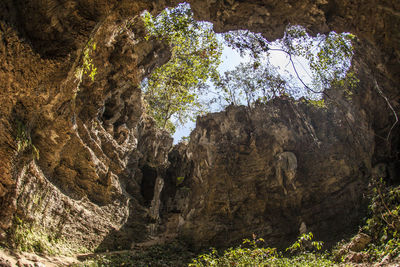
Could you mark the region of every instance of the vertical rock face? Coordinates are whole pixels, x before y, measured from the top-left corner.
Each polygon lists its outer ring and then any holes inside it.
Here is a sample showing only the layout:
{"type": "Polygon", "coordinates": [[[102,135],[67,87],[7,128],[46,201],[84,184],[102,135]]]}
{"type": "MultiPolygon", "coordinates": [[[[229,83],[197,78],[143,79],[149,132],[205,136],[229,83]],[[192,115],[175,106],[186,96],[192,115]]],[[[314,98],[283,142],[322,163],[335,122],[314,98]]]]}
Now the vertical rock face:
{"type": "MultiPolygon", "coordinates": [[[[165,63],[169,57],[167,46],[153,40],[146,41],[144,28],[139,15],[145,9],[153,10],[157,6],[144,2],[87,3],[80,1],[70,1],[60,4],[55,1],[21,3],[17,1],[6,1],[1,3],[1,15],[0,56],[2,64],[0,72],[1,92],[1,140],[0,223],[0,237],[5,238],[4,231],[12,229],[13,220],[21,221],[48,234],[64,237],[77,247],[106,248],[119,245],[128,246],[133,242],[143,240],[149,233],[147,226],[149,211],[141,188],[152,176],[144,171],[146,166],[153,169],[158,177],[168,165],[167,155],[172,145],[172,139],[168,133],[156,129],[154,121],[143,113],[140,84],[142,78],[157,65],[165,63]]],[[[151,213],[158,213],[156,204],[151,213]]]]}
{"type": "Polygon", "coordinates": [[[268,112],[263,113],[261,106],[250,112],[242,112],[241,108],[228,110],[224,113],[209,115],[199,120],[183,160],[191,160],[192,169],[186,173],[187,187],[191,189],[191,194],[185,198],[191,204],[183,209],[180,232],[187,237],[193,236],[193,243],[216,243],[225,245],[248,236],[253,232],[265,235],[271,244],[292,238],[305,229],[314,231],[324,238],[340,233],[356,221],[362,197],[362,191],[368,177],[372,174],[371,165],[378,163],[389,164],[387,175],[394,181],[400,175],[398,125],[395,120],[399,109],[399,92],[398,88],[400,65],[399,43],[400,39],[399,29],[392,27],[400,23],[400,4],[395,1],[282,1],[265,0],[254,1],[195,1],[190,2],[198,18],[213,22],[217,32],[243,28],[262,33],[269,41],[281,37],[287,24],[299,24],[304,26],[312,33],[325,33],[332,30],[339,32],[346,31],[357,35],[359,42],[355,44],[355,59],[352,65],[361,81],[350,102],[344,101],[333,92],[328,92],[337,102],[334,109],[331,105],[325,114],[297,106],[299,116],[288,116],[296,110],[276,102],[265,107],[268,112]],[[243,117],[241,125],[235,121],[235,116],[243,117]],[[281,111],[273,112],[278,106],[281,111]],[[305,117],[303,122],[296,118],[305,117]]]}
{"type": "Polygon", "coordinates": [[[176,209],[181,211],[180,233],[196,245],[214,245],[225,246],[249,237],[254,233],[264,238],[269,245],[281,245],[292,240],[297,236],[302,225],[325,240],[334,240],[337,234],[351,230],[363,213],[362,204],[362,196],[371,168],[373,134],[365,114],[349,107],[345,110],[339,110],[330,105],[327,109],[314,107],[304,103],[295,103],[291,100],[277,99],[265,105],[258,105],[251,109],[244,107],[228,107],[225,112],[211,114],[198,119],[196,128],[190,137],[186,150],[179,150],[183,163],[182,171],[174,175],[185,175],[184,184],[179,186],[175,197],[176,209]],[[188,191],[182,205],[176,204],[181,202],[182,190],[188,191]]]}

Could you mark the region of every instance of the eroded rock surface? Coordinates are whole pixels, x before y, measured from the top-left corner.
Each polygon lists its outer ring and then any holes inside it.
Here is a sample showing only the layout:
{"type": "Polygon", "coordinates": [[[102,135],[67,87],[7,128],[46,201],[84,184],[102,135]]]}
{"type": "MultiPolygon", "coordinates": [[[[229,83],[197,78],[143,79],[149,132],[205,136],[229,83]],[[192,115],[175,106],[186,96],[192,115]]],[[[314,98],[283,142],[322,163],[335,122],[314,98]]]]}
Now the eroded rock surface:
{"type": "MultiPolygon", "coordinates": [[[[156,129],[154,121],[143,113],[140,82],[155,66],[165,63],[170,56],[166,45],[154,40],[144,40],[145,32],[139,14],[145,9],[154,10],[156,6],[150,3],[101,3],[91,4],[71,1],[60,5],[56,1],[20,3],[16,1],[1,2],[1,21],[0,56],[2,64],[0,73],[1,87],[1,155],[0,218],[1,238],[5,238],[5,231],[12,233],[16,220],[40,229],[46,234],[65,238],[77,248],[107,248],[119,245],[128,246],[133,242],[141,241],[149,235],[148,223],[149,209],[142,191],[143,185],[153,178],[144,171],[145,167],[152,168],[159,177],[168,165],[167,155],[172,145],[172,139],[168,133],[156,129]]],[[[153,207],[152,213],[159,212],[153,207]]]]}
{"type": "Polygon", "coordinates": [[[179,173],[179,167],[176,175],[185,175],[184,184],[178,187],[172,206],[181,211],[180,233],[196,245],[213,245],[226,246],[249,237],[254,233],[264,238],[269,245],[281,245],[294,239],[299,235],[299,228],[306,228],[325,240],[335,240],[335,233],[344,233],[355,225],[364,211],[362,207],[363,191],[368,181],[371,168],[373,133],[366,119],[366,114],[350,108],[346,110],[346,114],[330,105],[327,109],[314,107],[304,103],[295,103],[291,100],[277,99],[265,105],[261,104],[251,109],[244,107],[228,107],[226,111],[207,115],[198,119],[196,128],[191,135],[186,149],[180,149],[183,170],[179,173]],[[188,192],[182,202],[182,190],[188,192]],[[360,133],[359,128],[368,129],[360,133]]]}

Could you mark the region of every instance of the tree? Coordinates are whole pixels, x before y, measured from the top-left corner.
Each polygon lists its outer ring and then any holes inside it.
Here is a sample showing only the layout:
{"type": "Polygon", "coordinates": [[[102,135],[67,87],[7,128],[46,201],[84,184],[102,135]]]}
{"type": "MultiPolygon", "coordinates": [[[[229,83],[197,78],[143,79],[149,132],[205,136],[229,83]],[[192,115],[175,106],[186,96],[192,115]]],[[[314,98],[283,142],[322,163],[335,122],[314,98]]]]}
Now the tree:
{"type": "Polygon", "coordinates": [[[237,105],[244,104],[250,107],[257,101],[266,102],[275,97],[285,94],[291,86],[277,71],[268,64],[258,64],[255,62],[248,62],[246,63],[240,63],[235,69],[224,73],[216,85],[217,89],[220,93],[223,101],[225,101],[229,106],[230,104],[237,105]]]}
{"type": "Polygon", "coordinates": [[[217,69],[219,65],[222,52],[222,42],[218,40],[209,23],[195,21],[192,13],[188,4],[180,4],[176,8],[163,10],[156,18],[146,11],[143,15],[143,19],[148,32],[147,38],[156,38],[166,42],[170,45],[172,54],[170,61],[155,70],[143,83],[143,90],[149,113],[153,116],[159,126],[173,133],[176,125],[183,125],[188,119],[194,119],[197,115],[206,111],[207,106],[219,102],[222,107],[231,104],[237,105],[244,104],[250,107],[256,102],[266,102],[275,97],[287,95],[297,98],[302,96],[310,100],[319,100],[324,92],[333,85],[354,85],[357,80],[352,73],[348,73],[353,55],[352,41],[354,36],[347,33],[338,34],[333,32],[326,35],[320,34],[313,38],[307,34],[305,28],[298,26],[288,26],[283,38],[274,42],[270,42],[261,35],[245,30],[235,31],[223,34],[225,44],[239,51],[242,55],[246,54],[250,56],[250,62],[240,64],[233,70],[220,75],[217,69]],[[291,68],[295,71],[291,73],[283,73],[277,70],[268,60],[272,51],[278,51],[285,54],[291,68]],[[302,75],[298,72],[295,62],[299,58],[306,59],[311,79],[304,80],[302,75]],[[213,92],[209,87],[211,79],[216,97],[202,97],[203,94],[213,92]]]}
{"type": "MultiPolygon", "coordinates": [[[[229,73],[225,73],[225,78],[237,79],[237,75],[246,74],[251,71],[253,76],[256,75],[258,81],[262,81],[261,86],[257,90],[262,92],[252,92],[252,94],[265,96],[263,99],[268,101],[271,97],[266,97],[265,90],[268,89],[273,97],[277,96],[276,92],[278,91],[286,93],[292,96],[304,96],[309,99],[319,99],[324,90],[329,88],[333,85],[346,85],[354,86],[357,80],[352,72],[348,72],[353,54],[353,49],[351,41],[356,37],[354,35],[347,33],[338,34],[332,31],[328,35],[320,34],[313,38],[307,34],[305,28],[298,26],[288,26],[282,39],[272,42],[267,41],[261,34],[256,34],[246,30],[235,31],[224,34],[225,43],[229,46],[239,51],[241,55],[248,54],[251,58],[251,63],[239,67],[235,70],[235,74],[229,73]],[[290,74],[285,77],[281,76],[268,61],[271,52],[276,51],[285,53],[296,76],[290,74]],[[306,83],[301,77],[296,67],[294,60],[297,56],[306,60],[309,66],[311,73],[311,83],[306,83]],[[295,78],[303,86],[296,86],[293,78],[295,78]],[[256,69],[261,65],[262,72],[256,69]],[[280,88],[283,84],[285,88],[280,88]]],[[[238,84],[232,80],[228,83],[238,84]]],[[[245,79],[241,75],[240,80],[245,79]]],[[[241,90],[249,90],[245,87],[241,90]]]]}
{"type": "Polygon", "coordinates": [[[172,132],[175,132],[175,126],[171,121],[172,117],[176,120],[178,125],[183,124],[189,119],[193,119],[198,114],[204,111],[204,106],[198,97],[208,88],[207,79],[218,79],[218,74],[217,67],[219,66],[222,48],[221,44],[217,39],[211,25],[207,23],[195,21],[192,13],[188,4],[180,4],[176,8],[163,10],[160,15],[155,18],[148,12],[143,13],[143,19],[148,32],[148,38],[152,36],[166,42],[170,45],[172,54],[171,59],[164,65],[154,70],[150,77],[143,84],[144,98],[148,105],[148,111],[154,118],[159,126],[172,132]]]}

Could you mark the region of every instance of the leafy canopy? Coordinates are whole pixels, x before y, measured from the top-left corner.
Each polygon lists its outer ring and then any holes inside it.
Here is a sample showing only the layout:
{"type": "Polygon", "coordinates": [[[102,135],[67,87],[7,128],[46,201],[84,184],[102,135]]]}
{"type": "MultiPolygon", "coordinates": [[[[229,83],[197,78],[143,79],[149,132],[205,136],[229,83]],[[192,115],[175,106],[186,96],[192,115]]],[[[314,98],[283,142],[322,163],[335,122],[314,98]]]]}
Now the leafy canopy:
{"type": "Polygon", "coordinates": [[[160,127],[165,128],[174,133],[175,127],[171,121],[172,117],[176,120],[178,125],[183,124],[189,119],[193,119],[198,114],[204,111],[204,106],[198,97],[208,89],[207,79],[218,79],[218,74],[217,67],[219,66],[222,49],[222,45],[218,41],[214,32],[210,24],[195,21],[189,5],[185,4],[180,4],[176,8],[163,10],[160,15],[155,18],[148,12],[143,13],[143,19],[148,32],[148,38],[153,37],[167,42],[170,46],[172,51],[172,55],[170,61],[155,70],[151,75],[143,84],[144,97],[148,104],[149,111],[160,127]]]}
{"type": "Polygon", "coordinates": [[[163,10],[159,16],[154,17],[146,11],[142,16],[148,32],[147,38],[154,38],[167,42],[171,48],[172,54],[170,61],[155,70],[143,83],[144,97],[148,105],[148,111],[154,118],[159,126],[173,133],[176,125],[183,125],[189,120],[206,111],[206,106],[216,102],[222,107],[232,104],[237,105],[245,104],[250,108],[256,102],[266,102],[275,97],[285,95],[297,98],[303,97],[323,108],[322,92],[333,86],[350,87],[355,85],[357,81],[353,73],[349,72],[353,50],[351,41],[355,38],[353,34],[343,33],[339,34],[332,32],[326,35],[320,34],[313,38],[307,34],[305,28],[298,26],[288,26],[282,39],[272,42],[267,41],[261,34],[256,34],[246,30],[234,31],[223,34],[223,41],[219,40],[212,29],[211,24],[194,20],[189,4],[180,4],[176,8],[163,10]],[[239,51],[241,55],[249,55],[250,61],[239,64],[235,69],[220,74],[217,69],[221,61],[222,50],[223,44],[239,51]],[[278,70],[270,61],[272,51],[285,54],[288,61],[286,68],[292,72],[278,70]],[[308,69],[311,73],[307,79],[298,71],[299,65],[294,62],[300,59],[308,65],[308,69]],[[216,93],[214,97],[204,95],[211,92],[216,93]],[[211,79],[214,89],[210,89],[211,79]]]}
{"type": "Polygon", "coordinates": [[[250,61],[238,65],[234,70],[225,72],[217,86],[227,104],[246,104],[250,107],[255,101],[264,102],[281,95],[287,95],[298,98],[303,97],[312,101],[319,101],[324,90],[334,86],[350,87],[355,85],[357,80],[352,72],[348,72],[353,54],[353,49],[351,41],[355,38],[353,34],[343,33],[339,34],[332,32],[327,35],[319,34],[314,38],[308,35],[304,27],[298,26],[289,26],[286,30],[283,38],[274,42],[269,42],[260,34],[256,34],[246,30],[235,31],[224,34],[225,43],[239,52],[242,56],[246,55],[250,56],[250,61]],[[287,69],[293,70],[283,72],[278,70],[270,61],[272,52],[285,54],[288,61],[287,69]],[[311,73],[306,81],[299,71],[296,63],[299,59],[307,63],[311,73]]]}
{"type": "Polygon", "coordinates": [[[220,94],[219,99],[220,103],[224,101],[228,104],[238,105],[245,104],[250,107],[255,101],[262,101],[266,102],[275,97],[282,95],[290,85],[275,69],[271,68],[267,65],[257,65],[254,63],[251,62],[247,63],[240,63],[235,69],[224,73],[216,85],[220,94]]]}

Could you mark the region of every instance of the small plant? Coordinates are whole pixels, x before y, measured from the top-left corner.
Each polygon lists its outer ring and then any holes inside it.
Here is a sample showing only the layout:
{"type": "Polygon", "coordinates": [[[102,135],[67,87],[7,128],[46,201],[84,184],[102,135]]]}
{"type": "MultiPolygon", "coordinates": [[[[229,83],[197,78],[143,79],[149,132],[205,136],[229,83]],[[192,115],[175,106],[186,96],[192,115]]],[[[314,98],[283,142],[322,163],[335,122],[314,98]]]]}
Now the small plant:
{"type": "Polygon", "coordinates": [[[190,140],[190,136],[183,136],[180,141],[181,142],[189,142],[190,140]]]}
{"type": "Polygon", "coordinates": [[[296,242],[292,244],[289,248],[286,249],[286,251],[290,251],[291,253],[298,252],[304,253],[307,251],[317,250],[318,251],[322,249],[323,242],[321,241],[312,241],[313,237],[313,236],[312,232],[310,232],[306,234],[303,234],[298,238],[296,242]]]}
{"type": "Polygon", "coordinates": [[[86,253],[90,251],[84,247],[78,247],[67,241],[63,238],[58,236],[54,233],[49,233],[47,229],[38,224],[33,222],[29,222],[22,219],[15,215],[14,220],[13,227],[10,233],[11,239],[14,247],[18,250],[23,252],[27,252],[40,253],[48,255],[71,255],[77,253],[86,253]]]}
{"type": "Polygon", "coordinates": [[[326,109],[327,107],[324,99],[316,100],[315,100],[310,99],[305,102],[315,107],[320,108],[326,109]]]}
{"type": "Polygon", "coordinates": [[[279,256],[275,248],[268,248],[259,247],[259,244],[264,244],[264,240],[261,238],[257,238],[253,233],[253,240],[245,239],[242,245],[237,248],[230,248],[224,251],[224,252],[221,256],[216,249],[212,248],[211,252],[207,254],[203,254],[194,259],[189,266],[203,267],[204,266],[265,266],[267,263],[272,262],[278,258],[279,256]]]}
{"type": "Polygon", "coordinates": [[[87,44],[83,51],[83,60],[82,67],[77,68],[76,75],[77,79],[81,81],[84,74],[88,75],[91,79],[93,82],[97,73],[97,68],[93,63],[92,56],[97,47],[96,42],[93,42],[91,39],[87,44]]]}
{"type": "Polygon", "coordinates": [[[177,177],[176,180],[176,185],[178,186],[183,183],[183,182],[185,178],[186,177],[181,176],[179,177],[177,177]]]}
{"type": "Polygon", "coordinates": [[[16,123],[17,128],[16,132],[17,152],[23,152],[28,149],[31,149],[32,155],[34,159],[39,159],[39,151],[33,143],[29,132],[26,127],[21,121],[17,120],[16,123]]]}
{"type": "Polygon", "coordinates": [[[13,240],[17,249],[21,251],[26,252],[46,253],[51,255],[55,255],[58,251],[54,249],[54,248],[50,242],[50,238],[45,234],[41,231],[39,231],[32,226],[31,224],[27,223],[22,220],[17,216],[15,216],[14,221],[15,229],[13,235],[13,240]]]}
{"type": "Polygon", "coordinates": [[[90,40],[87,46],[84,51],[83,66],[83,70],[84,74],[86,74],[90,77],[93,82],[95,77],[95,76],[97,73],[97,69],[93,63],[92,62],[92,57],[91,59],[92,52],[93,54],[96,49],[96,43],[91,41],[90,40]]]}

